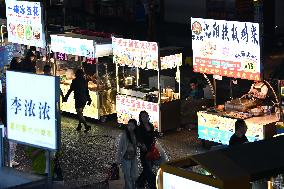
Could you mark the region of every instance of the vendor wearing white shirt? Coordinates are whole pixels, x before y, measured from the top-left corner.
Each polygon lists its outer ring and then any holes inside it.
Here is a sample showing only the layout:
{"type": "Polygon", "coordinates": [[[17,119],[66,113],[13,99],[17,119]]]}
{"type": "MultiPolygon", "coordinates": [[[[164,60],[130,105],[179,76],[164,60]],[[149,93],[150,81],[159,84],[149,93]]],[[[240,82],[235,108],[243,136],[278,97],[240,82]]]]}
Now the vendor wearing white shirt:
{"type": "Polygon", "coordinates": [[[268,91],[268,87],[261,81],[254,81],[254,82],[251,87],[249,93],[251,96],[260,100],[262,100],[266,99],[268,91]]]}

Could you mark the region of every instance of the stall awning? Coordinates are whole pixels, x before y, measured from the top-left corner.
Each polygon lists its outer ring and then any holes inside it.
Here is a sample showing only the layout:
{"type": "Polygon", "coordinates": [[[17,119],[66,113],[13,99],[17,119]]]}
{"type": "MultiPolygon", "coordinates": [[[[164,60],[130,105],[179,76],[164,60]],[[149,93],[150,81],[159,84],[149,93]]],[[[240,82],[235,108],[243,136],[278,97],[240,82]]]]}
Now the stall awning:
{"type": "Polygon", "coordinates": [[[91,58],[97,58],[99,57],[108,56],[112,54],[112,48],[111,39],[91,36],[79,35],[81,34],[65,33],[67,34],[63,34],[51,35],[51,49],[53,52],[57,52],[74,55],[86,57],[91,58]]]}
{"type": "Polygon", "coordinates": [[[284,173],[284,136],[281,136],[274,138],[246,144],[242,145],[218,150],[192,156],[192,159],[202,166],[218,178],[222,180],[226,180],[237,177],[243,175],[249,175],[251,181],[255,181],[261,179],[284,173]]]}

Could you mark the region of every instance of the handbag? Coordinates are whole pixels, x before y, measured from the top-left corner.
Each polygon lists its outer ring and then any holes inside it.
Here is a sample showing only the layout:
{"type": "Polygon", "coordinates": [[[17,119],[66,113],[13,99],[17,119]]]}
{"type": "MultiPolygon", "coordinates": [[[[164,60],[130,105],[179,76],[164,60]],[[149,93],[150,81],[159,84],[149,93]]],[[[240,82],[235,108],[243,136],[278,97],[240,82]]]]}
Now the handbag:
{"type": "Polygon", "coordinates": [[[155,143],[154,144],[153,143],[149,152],[147,152],[146,157],[146,159],[152,161],[159,160],[161,157],[159,150],[156,148],[155,143]]]}

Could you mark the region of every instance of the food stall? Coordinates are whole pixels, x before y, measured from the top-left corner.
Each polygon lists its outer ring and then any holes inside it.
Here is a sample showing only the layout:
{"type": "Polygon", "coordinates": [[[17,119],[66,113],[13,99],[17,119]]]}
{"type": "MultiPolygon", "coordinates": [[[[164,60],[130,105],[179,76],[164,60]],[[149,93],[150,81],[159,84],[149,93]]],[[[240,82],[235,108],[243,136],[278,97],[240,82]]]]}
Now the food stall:
{"type": "Polygon", "coordinates": [[[116,97],[116,108],[118,123],[125,124],[132,118],[138,120],[140,111],[146,110],[149,113],[150,119],[156,129],[161,133],[179,127],[180,119],[180,74],[179,67],[182,63],[182,54],[180,48],[171,48],[159,49],[158,44],[154,42],[141,41],[128,39],[118,38],[112,38],[113,50],[113,61],[116,65],[117,81],[117,89],[118,93],[116,97]]]}
{"type": "MultiPolygon", "coordinates": [[[[261,80],[261,75],[260,71],[261,63],[259,24],[255,23],[217,20],[193,18],[191,20],[192,35],[193,61],[194,71],[199,73],[210,74],[217,76],[222,79],[222,76],[231,78],[251,80],[257,81],[261,80]]],[[[277,105],[278,98],[275,94],[274,90],[268,82],[263,81],[267,86],[268,90],[272,91],[273,106],[262,105],[254,98],[249,95],[245,95],[239,98],[232,99],[224,104],[216,106],[216,99],[215,106],[205,111],[201,111],[197,113],[198,117],[198,134],[200,139],[211,141],[224,144],[229,144],[229,140],[235,129],[234,125],[237,119],[244,119],[248,128],[246,135],[249,141],[251,142],[271,137],[276,133],[276,129],[275,124],[279,119],[274,112],[274,106],[277,105]]],[[[216,81],[214,83],[216,89],[216,81]]]]}
{"type": "MultiPolygon", "coordinates": [[[[51,51],[53,51],[56,62],[56,75],[60,75],[61,81],[60,86],[63,94],[66,94],[70,87],[72,81],[75,77],[75,71],[79,68],[83,68],[86,74],[86,78],[88,82],[88,87],[92,102],[90,106],[85,106],[83,114],[87,117],[97,119],[105,120],[105,116],[115,113],[115,97],[116,93],[115,80],[115,73],[111,73],[111,70],[115,70],[114,65],[112,69],[112,60],[110,56],[112,52],[111,38],[105,38],[69,33],[65,33],[67,34],[51,35],[51,51]]],[[[67,102],[61,103],[61,111],[74,114],[76,113],[73,93],[71,95],[67,102]]]]}
{"type": "Polygon", "coordinates": [[[168,162],[162,165],[158,172],[157,179],[157,189],[186,189],[190,188],[207,189],[263,189],[282,188],[283,179],[280,175],[284,173],[284,164],[283,162],[284,154],[274,149],[282,149],[284,145],[284,136],[280,136],[271,139],[245,144],[231,148],[226,148],[217,150],[213,150],[208,152],[190,156],[185,158],[168,162]]]}

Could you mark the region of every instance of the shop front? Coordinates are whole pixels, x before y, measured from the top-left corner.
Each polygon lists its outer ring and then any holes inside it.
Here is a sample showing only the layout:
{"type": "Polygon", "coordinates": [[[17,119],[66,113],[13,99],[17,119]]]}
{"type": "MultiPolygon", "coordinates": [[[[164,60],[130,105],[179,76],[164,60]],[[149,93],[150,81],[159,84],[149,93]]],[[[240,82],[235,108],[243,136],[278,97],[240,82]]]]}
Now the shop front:
{"type": "MultiPolygon", "coordinates": [[[[84,116],[91,118],[104,120],[105,116],[115,113],[115,96],[116,92],[115,83],[115,76],[113,71],[115,69],[112,63],[112,47],[110,38],[105,38],[81,35],[79,34],[64,34],[60,35],[51,35],[51,49],[54,53],[54,57],[56,61],[56,75],[60,76],[61,80],[60,85],[63,94],[66,94],[70,87],[72,81],[75,77],[75,72],[78,68],[82,68],[85,72],[88,83],[88,87],[90,95],[92,101],[91,105],[84,108],[84,116]]],[[[67,102],[61,103],[61,111],[76,114],[74,98],[73,99],[73,92],[67,102]]]]}
{"type": "Polygon", "coordinates": [[[253,80],[254,83],[248,93],[238,98],[233,99],[232,94],[228,94],[231,99],[223,104],[216,105],[216,98],[219,95],[215,92],[215,106],[204,111],[198,112],[198,134],[200,139],[211,141],[224,144],[229,144],[229,140],[235,130],[235,123],[237,119],[244,119],[248,128],[246,135],[250,142],[269,138],[276,134],[276,130],[275,123],[280,119],[277,115],[279,104],[279,99],[273,87],[266,81],[261,78],[261,45],[259,29],[259,24],[255,23],[216,20],[206,19],[192,18],[192,33],[193,63],[194,71],[205,74],[212,74],[214,79],[213,83],[214,89],[216,89],[216,79],[222,79],[222,77],[227,77],[232,78],[230,82],[237,84],[237,79],[253,80]],[[223,30],[218,30],[223,27],[223,30]]]}

